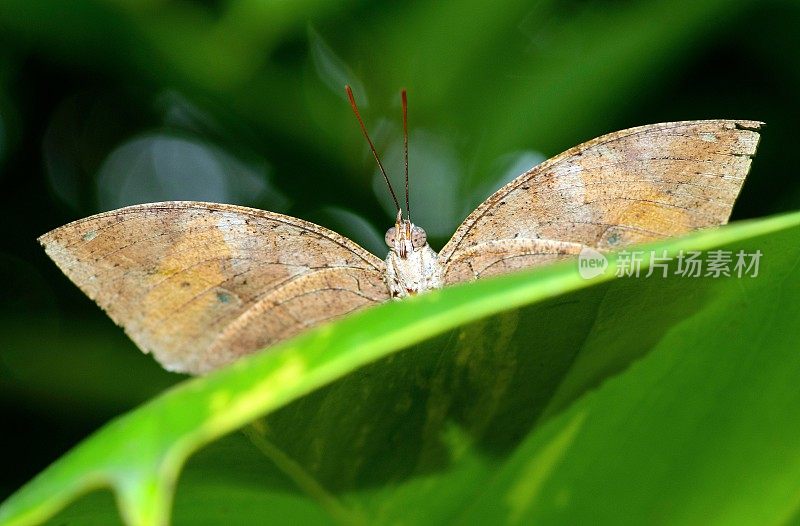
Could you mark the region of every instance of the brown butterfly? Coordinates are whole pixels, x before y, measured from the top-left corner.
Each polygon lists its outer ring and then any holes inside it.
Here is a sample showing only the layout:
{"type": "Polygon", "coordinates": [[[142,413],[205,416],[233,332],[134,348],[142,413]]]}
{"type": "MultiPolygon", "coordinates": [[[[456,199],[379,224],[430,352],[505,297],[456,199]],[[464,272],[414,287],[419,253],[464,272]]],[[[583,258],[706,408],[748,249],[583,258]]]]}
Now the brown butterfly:
{"type": "MultiPolygon", "coordinates": [[[[343,236],[315,224],[280,214],[233,205],[196,202],[167,202],[138,205],[98,214],[58,228],[38,238],[45,250],[67,276],[106,311],[144,352],[151,353],[168,370],[201,374],[290,337],[304,330],[372,305],[452,284],[535,266],[576,255],[584,248],[610,250],[726,223],[757,148],[761,122],[728,120],[687,121],[642,126],[605,135],[573,148],[538,165],[501,188],[470,214],[438,254],[427,244],[425,230],[411,223],[407,188],[407,102],[403,90],[403,119],[406,141],[406,218],[389,184],[398,212],[395,224],[385,235],[390,251],[385,262],[343,236]]],[[[349,100],[384,176],[383,168],[362,121],[349,87],[349,100]]]]}

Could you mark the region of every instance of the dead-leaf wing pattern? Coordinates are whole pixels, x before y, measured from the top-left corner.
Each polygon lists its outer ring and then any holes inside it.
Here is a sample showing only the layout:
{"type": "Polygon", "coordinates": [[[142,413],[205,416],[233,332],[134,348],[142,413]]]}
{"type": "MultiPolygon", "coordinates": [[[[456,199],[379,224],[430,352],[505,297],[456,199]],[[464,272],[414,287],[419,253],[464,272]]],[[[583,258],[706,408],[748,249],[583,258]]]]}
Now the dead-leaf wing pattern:
{"type": "Polygon", "coordinates": [[[385,263],[350,240],[317,225],[284,215],[239,206],[194,202],[166,202],[127,207],[76,221],[43,235],[39,240],[63,272],[110,315],[143,351],[150,352],[168,370],[203,373],[293,335],[307,328],[390,298],[383,278],[385,263]]]}
{"type": "Polygon", "coordinates": [[[489,241],[483,242],[456,253],[446,264],[443,271],[443,281],[445,285],[503,274],[522,269],[551,263],[578,255],[584,245],[573,243],[540,239],[509,239],[511,240],[489,241]]]}
{"type": "Polygon", "coordinates": [[[535,167],[500,189],[469,215],[440,253],[440,259],[446,267],[463,252],[486,242],[511,239],[549,239],[581,244],[602,250],[611,250],[631,244],[682,234],[696,229],[724,224],[728,219],[758,145],[761,123],[753,121],[710,120],[665,123],[633,128],[605,135],[575,147],[535,167]]]}

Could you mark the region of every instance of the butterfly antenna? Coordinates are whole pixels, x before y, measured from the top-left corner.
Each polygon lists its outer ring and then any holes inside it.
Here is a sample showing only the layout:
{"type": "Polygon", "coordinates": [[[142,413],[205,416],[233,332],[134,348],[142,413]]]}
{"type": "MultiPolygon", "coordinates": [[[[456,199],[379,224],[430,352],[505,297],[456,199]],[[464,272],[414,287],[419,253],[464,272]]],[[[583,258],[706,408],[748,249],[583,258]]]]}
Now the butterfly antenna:
{"type": "Polygon", "coordinates": [[[401,209],[398,200],[390,182],[386,172],[380,160],[373,143],[368,134],[358,109],[351,89],[349,85],[346,85],[345,88],[351,107],[360,125],[363,134],[369,144],[370,148],[382,174],[388,187],[396,208],[400,211],[401,209]]]}
{"type": "Polygon", "coordinates": [[[409,191],[409,173],[408,150],[408,141],[407,96],[406,89],[402,89],[401,93],[403,121],[404,143],[404,153],[405,175],[405,198],[407,217],[410,223],[411,221],[409,191]]]}

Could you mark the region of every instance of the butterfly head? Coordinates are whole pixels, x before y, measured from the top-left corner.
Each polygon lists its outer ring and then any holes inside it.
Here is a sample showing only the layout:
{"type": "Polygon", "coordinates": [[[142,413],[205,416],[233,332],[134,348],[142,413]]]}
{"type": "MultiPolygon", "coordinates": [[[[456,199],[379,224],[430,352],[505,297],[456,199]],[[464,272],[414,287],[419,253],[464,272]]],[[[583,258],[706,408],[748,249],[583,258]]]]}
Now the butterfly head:
{"type": "Polygon", "coordinates": [[[387,230],[385,237],[385,242],[392,251],[400,257],[404,259],[408,257],[411,253],[421,250],[427,246],[427,236],[425,230],[411,223],[410,220],[402,218],[402,214],[399,210],[394,226],[387,230]]]}

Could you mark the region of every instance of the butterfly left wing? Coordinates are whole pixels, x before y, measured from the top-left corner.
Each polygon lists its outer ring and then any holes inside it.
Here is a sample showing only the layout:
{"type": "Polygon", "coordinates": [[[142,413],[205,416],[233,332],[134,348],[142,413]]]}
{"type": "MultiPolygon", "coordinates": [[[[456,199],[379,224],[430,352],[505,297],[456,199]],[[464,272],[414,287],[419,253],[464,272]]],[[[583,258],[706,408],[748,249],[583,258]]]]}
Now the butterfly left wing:
{"type": "Polygon", "coordinates": [[[47,253],[74,283],[95,300],[144,352],[151,352],[166,369],[196,374],[203,373],[291,336],[302,330],[390,298],[383,278],[385,263],[350,240],[317,225],[287,216],[238,206],[193,202],[167,202],[133,206],[92,216],[55,229],[39,238],[47,253]]]}
{"type": "Polygon", "coordinates": [[[726,223],[758,145],[761,123],[753,121],[709,120],[665,123],[633,128],[605,135],[577,146],[540,164],[497,191],[468,216],[439,254],[445,284],[457,282],[542,264],[579,253],[582,247],[610,250],[726,223]]]}

